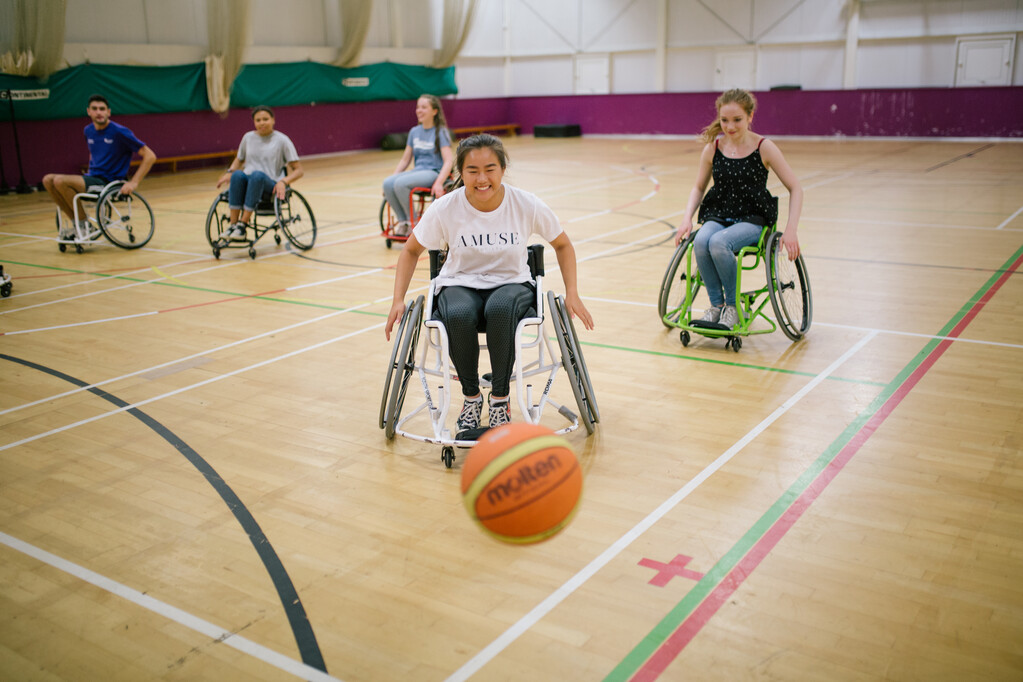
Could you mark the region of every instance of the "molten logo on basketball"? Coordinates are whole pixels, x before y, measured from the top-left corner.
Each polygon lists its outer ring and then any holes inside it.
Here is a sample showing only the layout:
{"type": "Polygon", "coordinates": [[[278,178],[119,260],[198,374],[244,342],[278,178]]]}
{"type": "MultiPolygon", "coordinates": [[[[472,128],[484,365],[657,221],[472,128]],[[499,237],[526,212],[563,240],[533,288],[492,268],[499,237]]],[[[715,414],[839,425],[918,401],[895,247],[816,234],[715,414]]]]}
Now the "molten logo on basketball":
{"type": "Polygon", "coordinates": [[[530,464],[525,464],[517,467],[510,477],[503,481],[493,483],[487,494],[488,502],[492,505],[499,506],[509,498],[533,497],[539,488],[548,488],[557,481],[548,478],[564,466],[557,454],[551,454],[547,459],[530,464]]]}

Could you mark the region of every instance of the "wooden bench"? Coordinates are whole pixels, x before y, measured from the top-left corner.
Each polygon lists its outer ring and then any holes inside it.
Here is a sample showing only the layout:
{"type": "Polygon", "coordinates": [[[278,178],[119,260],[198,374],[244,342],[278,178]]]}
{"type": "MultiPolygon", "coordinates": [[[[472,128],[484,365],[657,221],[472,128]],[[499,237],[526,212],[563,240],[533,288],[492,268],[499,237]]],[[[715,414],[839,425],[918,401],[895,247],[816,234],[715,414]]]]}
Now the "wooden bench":
{"type": "MultiPolygon", "coordinates": [[[[229,150],[227,151],[202,153],[163,157],[158,157],[153,165],[153,169],[162,164],[170,164],[170,172],[177,172],[178,168],[178,163],[185,162],[202,161],[216,159],[221,159],[232,160],[236,155],[236,150],[229,150]]],[[[130,168],[137,168],[141,162],[141,158],[133,158],[130,163],[130,168]]],[[[80,167],[82,174],[88,173],[88,165],[80,167]]]]}
{"type": "MultiPolygon", "coordinates": [[[[235,158],[236,154],[236,150],[228,150],[226,151],[201,153],[164,157],[158,157],[153,165],[153,169],[162,164],[170,164],[170,172],[177,172],[179,162],[185,162],[202,161],[214,159],[224,159],[229,161],[235,158]]],[[[142,160],[137,158],[132,160],[130,164],[132,168],[137,167],[142,160]]]]}
{"type": "Polygon", "coordinates": [[[451,131],[455,136],[471,135],[489,132],[506,133],[513,137],[518,134],[520,130],[520,124],[494,124],[492,125],[486,125],[456,128],[452,128],[451,131]]]}

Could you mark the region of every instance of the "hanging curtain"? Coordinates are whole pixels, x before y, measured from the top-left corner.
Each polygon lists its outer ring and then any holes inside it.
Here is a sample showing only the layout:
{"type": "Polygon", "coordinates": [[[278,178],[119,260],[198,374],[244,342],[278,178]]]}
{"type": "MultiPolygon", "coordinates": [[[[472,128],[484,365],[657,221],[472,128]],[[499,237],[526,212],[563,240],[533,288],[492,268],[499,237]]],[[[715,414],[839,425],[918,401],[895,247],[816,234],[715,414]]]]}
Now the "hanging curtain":
{"type": "Polygon", "coordinates": [[[442,32],[441,47],[436,51],[433,68],[448,68],[453,64],[461,50],[470,31],[473,19],[476,12],[479,0],[445,0],[442,32]]]}
{"type": "Polygon", "coordinates": [[[359,66],[359,58],[364,47],[372,14],[373,0],[339,0],[340,9],[342,45],[333,64],[343,68],[354,68],[359,66]]]}
{"type": "Polygon", "coordinates": [[[66,0],[4,0],[0,6],[0,23],[2,34],[2,43],[0,47],[0,68],[4,73],[45,79],[62,65],[65,40],[65,20],[66,0]]]}
{"type": "Polygon", "coordinates": [[[207,0],[208,55],[205,59],[207,90],[207,95],[211,109],[224,115],[229,110],[232,84],[242,67],[244,54],[251,27],[250,0],[207,0]]]}

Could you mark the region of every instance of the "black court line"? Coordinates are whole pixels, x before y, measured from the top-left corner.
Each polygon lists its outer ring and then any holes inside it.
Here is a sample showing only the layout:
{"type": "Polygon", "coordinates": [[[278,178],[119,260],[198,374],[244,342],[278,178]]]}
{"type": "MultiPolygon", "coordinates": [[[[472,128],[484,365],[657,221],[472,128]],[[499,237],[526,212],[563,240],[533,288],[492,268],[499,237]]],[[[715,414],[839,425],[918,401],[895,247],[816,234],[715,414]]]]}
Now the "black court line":
{"type": "MultiPolygon", "coordinates": [[[[327,672],[316,638],[298,594],[285,568],[265,535],[252,515],[237,495],[207,461],[179,437],[152,417],[136,408],[128,408],[127,412],[145,424],[182,454],[207,480],[232,512],[248,536],[268,573],[276,589],[292,629],[303,663],[322,671],[327,672]]],[[[57,370],[26,360],[0,353],[0,359],[26,366],[79,386],[121,408],[128,407],[129,403],[103,390],[57,370]]]]}
{"type": "Polygon", "coordinates": [[[989,143],[971,151],[928,168],[923,172],[927,173],[939,169],[945,166],[950,165],[960,160],[971,157],[995,146],[995,145],[989,143]]]}

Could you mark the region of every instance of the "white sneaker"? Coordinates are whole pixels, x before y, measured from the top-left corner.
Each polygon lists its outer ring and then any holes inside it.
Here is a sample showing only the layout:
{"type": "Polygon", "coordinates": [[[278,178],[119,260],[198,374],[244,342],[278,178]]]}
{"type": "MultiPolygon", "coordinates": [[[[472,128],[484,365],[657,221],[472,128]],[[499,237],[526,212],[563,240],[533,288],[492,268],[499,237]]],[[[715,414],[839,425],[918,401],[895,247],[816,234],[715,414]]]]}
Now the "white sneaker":
{"type": "Polygon", "coordinates": [[[712,306],[706,309],[703,316],[698,321],[702,323],[714,324],[718,323],[721,316],[722,307],[712,305],[712,306]]]}
{"type": "Polygon", "coordinates": [[[226,232],[222,233],[222,238],[226,241],[247,241],[246,234],[246,228],[245,224],[239,222],[231,225],[226,232]]]}
{"type": "Polygon", "coordinates": [[[719,323],[729,329],[734,329],[738,322],[738,315],[735,306],[725,306],[720,315],[719,323]]]}
{"type": "Polygon", "coordinates": [[[397,223],[394,229],[395,236],[408,236],[411,229],[411,225],[409,221],[402,221],[397,223]]]}
{"type": "Polygon", "coordinates": [[[490,429],[496,427],[510,423],[510,410],[509,397],[496,402],[492,396],[489,399],[488,421],[490,429]]]}

